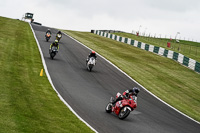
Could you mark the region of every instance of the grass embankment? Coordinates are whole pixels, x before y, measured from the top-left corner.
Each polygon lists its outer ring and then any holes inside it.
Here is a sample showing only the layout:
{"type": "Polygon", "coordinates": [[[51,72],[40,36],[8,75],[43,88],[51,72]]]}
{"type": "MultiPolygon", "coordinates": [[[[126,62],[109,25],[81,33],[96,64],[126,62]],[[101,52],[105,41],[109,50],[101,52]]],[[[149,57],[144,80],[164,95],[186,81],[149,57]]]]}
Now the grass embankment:
{"type": "Polygon", "coordinates": [[[156,38],[140,36],[137,36],[133,34],[127,33],[112,33],[120,36],[130,38],[134,40],[135,40],[149,44],[157,46],[162,47],[166,49],[174,51],[178,53],[180,53],[199,62],[200,62],[200,43],[196,42],[187,41],[183,40],[180,40],[180,43],[176,43],[174,39],[172,40],[160,38],[156,38]],[[169,49],[167,46],[167,42],[169,42],[171,43],[171,47],[169,49]]]}
{"type": "Polygon", "coordinates": [[[93,132],[83,123],[61,102],[56,93],[52,88],[46,76],[40,77],[39,75],[42,68],[43,68],[39,51],[31,30],[29,24],[21,21],[0,17],[0,68],[1,72],[0,81],[0,130],[1,133],[31,132],[29,133],[35,132],[39,133],[46,132],[59,133],[70,132],[93,132]]]}
{"type": "Polygon", "coordinates": [[[153,93],[168,103],[184,113],[197,120],[200,121],[200,75],[170,59],[153,54],[153,53],[142,50],[133,46],[122,43],[103,37],[87,32],[63,31],[75,38],[89,47],[93,49],[116,65],[121,69],[146,88],[153,93]]]}

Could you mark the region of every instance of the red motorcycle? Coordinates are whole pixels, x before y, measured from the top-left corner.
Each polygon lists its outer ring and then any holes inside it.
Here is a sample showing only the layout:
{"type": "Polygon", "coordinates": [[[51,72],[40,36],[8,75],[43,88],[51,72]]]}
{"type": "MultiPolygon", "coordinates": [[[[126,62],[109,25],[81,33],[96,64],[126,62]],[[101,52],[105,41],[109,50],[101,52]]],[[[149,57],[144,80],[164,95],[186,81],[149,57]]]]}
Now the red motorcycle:
{"type": "MultiPolygon", "coordinates": [[[[107,105],[105,109],[107,113],[111,113],[111,112],[115,113],[118,117],[120,119],[125,119],[130,113],[132,111],[137,107],[137,97],[135,96],[129,96],[129,98],[127,98],[123,97],[123,100],[116,102],[115,106],[112,105],[112,104],[114,100],[114,99],[115,98],[111,97],[110,101],[107,105]]],[[[122,95],[119,92],[116,97],[116,98],[120,95],[118,94],[122,95]]]]}

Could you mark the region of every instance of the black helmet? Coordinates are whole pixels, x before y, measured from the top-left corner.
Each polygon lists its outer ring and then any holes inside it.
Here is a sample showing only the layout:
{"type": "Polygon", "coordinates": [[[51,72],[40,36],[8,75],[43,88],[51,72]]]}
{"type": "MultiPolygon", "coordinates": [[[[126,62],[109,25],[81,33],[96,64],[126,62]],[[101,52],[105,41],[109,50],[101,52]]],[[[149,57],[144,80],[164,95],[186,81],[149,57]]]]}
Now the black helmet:
{"type": "Polygon", "coordinates": [[[140,92],[140,89],[136,87],[134,87],[133,90],[134,93],[137,94],[140,92]]]}
{"type": "Polygon", "coordinates": [[[61,32],[62,31],[58,31],[59,35],[61,32]]]}

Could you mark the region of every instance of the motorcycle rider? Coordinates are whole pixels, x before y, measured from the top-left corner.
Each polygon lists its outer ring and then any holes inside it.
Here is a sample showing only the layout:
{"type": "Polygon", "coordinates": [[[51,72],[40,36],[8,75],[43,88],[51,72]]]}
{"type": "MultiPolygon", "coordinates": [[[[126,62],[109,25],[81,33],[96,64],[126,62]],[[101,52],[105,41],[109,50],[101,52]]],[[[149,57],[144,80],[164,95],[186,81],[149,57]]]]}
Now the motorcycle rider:
{"type": "Polygon", "coordinates": [[[95,51],[91,51],[91,52],[88,56],[86,62],[86,64],[89,60],[89,58],[94,57],[96,61],[97,58],[96,53],[95,51]]]}
{"type": "Polygon", "coordinates": [[[62,37],[62,35],[61,31],[58,31],[56,35],[56,40],[58,40],[58,43],[62,37]]]}
{"type": "Polygon", "coordinates": [[[59,34],[61,37],[60,37],[61,39],[62,35],[61,31],[58,31],[56,35],[57,38],[59,34]]]}
{"type": "Polygon", "coordinates": [[[120,93],[117,93],[117,97],[118,97],[116,100],[112,102],[112,105],[115,106],[115,103],[121,100],[123,100],[123,98],[127,98],[126,99],[130,97],[131,96],[136,96],[137,98],[137,94],[141,91],[140,90],[138,87],[134,87],[134,88],[127,90],[125,92],[124,91],[122,96],[120,93]]]}
{"type": "Polygon", "coordinates": [[[49,28],[46,32],[45,37],[51,37],[51,32],[49,28]],[[47,35],[50,34],[50,36],[47,35]]]}
{"type": "Polygon", "coordinates": [[[56,34],[61,34],[62,35],[61,31],[57,31],[59,32],[56,34]]]}
{"type": "Polygon", "coordinates": [[[49,33],[51,34],[51,32],[49,28],[46,32],[46,34],[49,33]]]}
{"type": "Polygon", "coordinates": [[[58,40],[54,40],[56,41],[54,42],[50,45],[50,50],[51,50],[53,46],[57,47],[57,52],[59,49],[59,47],[58,40]]]}

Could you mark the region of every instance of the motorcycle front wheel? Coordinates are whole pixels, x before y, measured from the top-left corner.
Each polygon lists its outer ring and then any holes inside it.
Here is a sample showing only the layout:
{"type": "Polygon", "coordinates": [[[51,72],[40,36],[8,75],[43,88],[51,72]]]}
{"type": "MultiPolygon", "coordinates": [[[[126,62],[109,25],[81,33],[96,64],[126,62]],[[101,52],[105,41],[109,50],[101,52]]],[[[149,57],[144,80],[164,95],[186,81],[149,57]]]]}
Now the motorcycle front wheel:
{"type": "Polygon", "coordinates": [[[53,59],[55,55],[54,51],[53,53],[52,51],[50,54],[51,59],[53,59]]]}
{"type": "Polygon", "coordinates": [[[90,67],[89,69],[90,73],[92,71],[92,67],[90,67]]]}
{"type": "Polygon", "coordinates": [[[89,67],[89,71],[91,72],[93,67],[94,66],[90,64],[89,67]]]}
{"type": "Polygon", "coordinates": [[[105,109],[107,113],[111,113],[112,111],[112,104],[109,102],[106,107],[105,109]]]}
{"type": "Polygon", "coordinates": [[[126,108],[128,107],[123,107],[120,111],[119,116],[118,114],[118,118],[122,120],[126,118],[130,113],[130,110],[126,108]]]}

